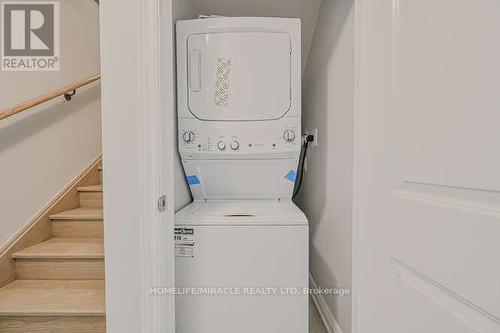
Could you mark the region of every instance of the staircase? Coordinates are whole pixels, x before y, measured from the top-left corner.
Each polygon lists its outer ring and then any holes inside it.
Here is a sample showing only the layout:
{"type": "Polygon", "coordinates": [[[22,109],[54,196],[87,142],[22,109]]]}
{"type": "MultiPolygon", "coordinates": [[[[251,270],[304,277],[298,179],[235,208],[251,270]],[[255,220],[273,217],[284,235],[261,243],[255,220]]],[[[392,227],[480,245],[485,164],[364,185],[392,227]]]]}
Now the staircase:
{"type": "Polygon", "coordinates": [[[80,207],[55,214],[50,216],[50,223],[52,230],[52,238],[11,254],[16,270],[16,280],[0,289],[0,333],[28,332],[33,333],[66,333],[70,332],[89,333],[105,332],[104,260],[103,235],[102,184],[78,187],[78,194],[80,207]]]}

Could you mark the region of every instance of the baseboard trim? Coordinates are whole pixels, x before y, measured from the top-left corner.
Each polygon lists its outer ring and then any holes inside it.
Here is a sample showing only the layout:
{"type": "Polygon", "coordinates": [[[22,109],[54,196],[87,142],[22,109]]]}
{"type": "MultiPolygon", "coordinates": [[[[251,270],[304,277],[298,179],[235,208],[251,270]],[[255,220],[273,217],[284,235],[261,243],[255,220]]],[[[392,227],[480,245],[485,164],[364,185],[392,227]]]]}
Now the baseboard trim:
{"type": "MultiPolygon", "coordinates": [[[[333,314],[327,304],[322,294],[314,294],[314,292],[311,296],[315,305],[324,324],[328,332],[329,333],[342,333],[341,329],[333,314]]],[[[313,289],[319,288],[314,279],[310,273],[309,279],[310,281],[310,288],[313,289]]]]}
{"type": "Polygon", "coordinates": [[[0,248],[0,288],[11,282],[16,278],[15,264],[11,257],[11,253],[33,245],[39,243],[52,237],[52,229],[50,224],[49,215],[77,207],[79,206],[77,187],[94,184],[98,179],[98,166],[101,161],[101,154],[86,167],[68,184],[58,193],[54,196],[50,202],[37,213],[2,246],[0,248]]]}

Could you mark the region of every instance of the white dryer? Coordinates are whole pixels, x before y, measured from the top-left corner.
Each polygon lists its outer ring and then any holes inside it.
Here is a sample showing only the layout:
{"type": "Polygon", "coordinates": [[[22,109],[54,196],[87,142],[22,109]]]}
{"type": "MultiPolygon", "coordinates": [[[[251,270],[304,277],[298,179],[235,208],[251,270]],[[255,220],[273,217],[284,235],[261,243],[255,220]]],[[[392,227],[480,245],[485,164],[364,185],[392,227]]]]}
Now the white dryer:
{"type": "Polygon", "coordinates": [[[177,22],[178,123],[179,133],[179,151],[194,201],[175,215],[176,288],[184,293],[176,297],[176,331],[180,333],[274,333],[279,332],[306,333],[308,328],[308,297],[304,292],[308,286],[308,226],[306,216],[291,202],[301,145],[300,125],[301,111],[300,21],[295,18],[211,18],[177,22]]]}

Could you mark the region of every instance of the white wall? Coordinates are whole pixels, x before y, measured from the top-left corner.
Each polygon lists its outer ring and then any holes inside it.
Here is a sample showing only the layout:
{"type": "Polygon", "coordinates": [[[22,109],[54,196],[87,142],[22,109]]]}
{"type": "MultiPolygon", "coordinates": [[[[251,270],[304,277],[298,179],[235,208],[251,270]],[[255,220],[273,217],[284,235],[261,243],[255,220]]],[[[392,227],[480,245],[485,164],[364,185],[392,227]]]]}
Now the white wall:
{"type": "MultiPolygon", "coordinates": [[[[178,151],[177,140],[175,140],[174,143],[174,190],[175,210],[178,211],[192,201],[192,197],[188,186],[186,182],[185,176],[180,156],[178,151]]],[[[175,31],[175,23],[179,20],[191,19],[196,18],[192,0],[172,0],[173,12],[174,33],[175,31]]],[[[174,130],[174,138],[178,138],[176,110],[175,112],[173,121],[175,125],[174,130]]],[[[176,67],[174,63],[174,73],[176,73],[176,67]]],[[[177,99],[175,96],[175,104],[177,107],[177,99]]],[[[175,83],[176,85],[176,78],[175,83]]]]}
{"type": "MultiPolygon", "coordinates": [[[[303,81],[303,130],[318,129],[319,133],[318,147],[309,149],[304,183],[297,201],[308,217],[311,231],[310,270],[315,282],[320,286],[326,288],[351,288],[351,217],[352,195],[352,135],[354,60],[354,31],[353,0],[323,0],[303,81]]],[[[350,296],[325,296],[326,302],[344,333],[350,332],[350,296]]]]}
{"type": "Polygon", "coordinates": [[[304,69],[306,64],[314,32],[315,25],[321,0],[254,0],[250,1],[246,0],[190,0],[193,2],[196,15],[203,14],[205,15],[212,14],[227,16],[245,16],[268,17],[285,17],[300,18],[301,22],[302,58],[302,69],[304,69]]]}
{"type": "Polygon", "coordinates": [[[173,226],[173,148],[173,96],[172,9],[171,0],[101,0],[102,115],[103,139],[104,194],[104,230],[106,282],[106,321],[108,333],[136,333],[140,332],[161,333],[173,333],[175,325],[174,310],[174,297],[150,295],[150,287],[174,287],[173,226]],[[165,210],[158,209],[158,200],[164,194],[168,205],[165,210]]]}
{"type": "MultiPolygon", "coordinates": [[[[0,121],[0,171],[2,175],[0,195],[0,210],[2,214],[2,223],[0,223],[0,245],[4,244],[97,156],[101,151],[100,91],[98,83],[87,88],[79,90],[71,102],[66,102],[62,97],[14,117],[0,121]]],[[[60,2],[61,16],[61,72],[0,72],[0,109],[12,106],[25,100],[81,79],[99,72],[99,24],[97,3],[89,0],[66,0],[60,2]]]]}
{"type": "Polygon", "coordinates": [[[140,61],[137,49],[133,46],[139,45],[139,18],[137,14],[138,5],[137,1],[102,1],[101,5],[102,83],[103,153],[104,183],[104,214],[105,256],[107,332],[141,332],[142,319],[141,306],[141,240],[139,236],[141,232],[140,210],[138,206],[141,192],[139,173],[140,129],[138,125],[141,110],[140,95],[141,87],[139,83],[137,66],[140,61]],[[126,57],[123,52],[128,52],[126,57]]]}

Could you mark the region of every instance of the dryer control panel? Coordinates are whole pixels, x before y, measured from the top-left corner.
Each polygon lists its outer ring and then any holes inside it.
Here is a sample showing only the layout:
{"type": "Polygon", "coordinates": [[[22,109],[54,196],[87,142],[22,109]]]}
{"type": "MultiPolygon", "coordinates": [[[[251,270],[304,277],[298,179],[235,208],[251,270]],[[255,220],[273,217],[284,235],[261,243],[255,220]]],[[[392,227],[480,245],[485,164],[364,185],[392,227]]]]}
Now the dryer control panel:
{"type": "Polygon", "coordinates": [[[278,120],[253,122],[201,122],[196,119],[179,119],[179,149],[183,159],[194,159],[219,158],[223,159],[262,158],[270,157],[277,158],[296,157],[301,148],[300,118],[296,117],[285,117],[278,120]]]}

